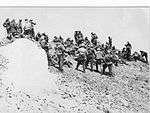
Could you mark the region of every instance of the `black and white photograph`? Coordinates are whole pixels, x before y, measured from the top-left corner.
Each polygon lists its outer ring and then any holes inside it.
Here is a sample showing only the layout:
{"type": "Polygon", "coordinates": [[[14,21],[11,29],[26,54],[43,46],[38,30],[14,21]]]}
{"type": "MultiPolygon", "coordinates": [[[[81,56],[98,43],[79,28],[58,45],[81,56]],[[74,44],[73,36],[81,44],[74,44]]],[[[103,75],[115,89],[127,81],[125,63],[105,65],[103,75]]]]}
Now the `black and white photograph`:
{"type": "Polygon", "coordinates": [[[150,113],[150,69],[149,65],[150,57],[150,7],[140,6],[142,7],[77,7],[58,7],[60,6],[52,7],[22,7],[0,7],[0,113],[150,113]]]}

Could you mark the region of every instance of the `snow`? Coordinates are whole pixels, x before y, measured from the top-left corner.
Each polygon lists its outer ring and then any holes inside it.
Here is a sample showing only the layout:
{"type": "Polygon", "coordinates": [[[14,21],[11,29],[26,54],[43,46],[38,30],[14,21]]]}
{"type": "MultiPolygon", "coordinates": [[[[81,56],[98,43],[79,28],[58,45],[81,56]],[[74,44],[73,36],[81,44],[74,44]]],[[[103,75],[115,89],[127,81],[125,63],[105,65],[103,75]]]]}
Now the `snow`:
{"type": "MultiPolygon", "coordinates": [[[[44,50],[37,46],[37,44],[30,40],[26,39],[18,39],[4,47],[1,47],[0,50],[2,53],[2,55],[9,59],[9,62],[8,69],[4,74],[5,77],[9,78],[9,80],[11,80],[14,85],[16,89],[20,89],[30,91],[37,93],[37,91],[40,91],[41,89],[48,88],[48,86],[52,86],[49,84],[51,84],[49,79],[54,77],[49,77],[52,76],[56,76],[50,73],[48,77],[48,69],[47,58],[46,54],[44,50]]],[[[53,81],[52,79],[51,81],[53,81]]]]}
{"type": "Polygon", "coordinates": [[[0,54],[8,59],[10,61],[7,65],[8,69],[2,73],[0,73],[0,113],[108,113],[106,112],[115,113],[150,113],[149,104],[150,103],[149,92],[150,88],[149,83],[149,66],[141,62],[127,62],[128,65],[124,65],[120,64],[116,67],[117,66],[113,67],[113,71],[114,77],[109,77],[86,69],[86,73],[83,73],[74,69],[76,63],[72,58],[68,59],[73,63],[73,67],[71,68],[64,67],[63,73],[59,72],[55,67],[51,66],[48,68],[46,55],[43,49],[42,49],[34,42],[30,40],[26,39],[18,39],[12,43],[7,45],[0,48],[0,54]]]}

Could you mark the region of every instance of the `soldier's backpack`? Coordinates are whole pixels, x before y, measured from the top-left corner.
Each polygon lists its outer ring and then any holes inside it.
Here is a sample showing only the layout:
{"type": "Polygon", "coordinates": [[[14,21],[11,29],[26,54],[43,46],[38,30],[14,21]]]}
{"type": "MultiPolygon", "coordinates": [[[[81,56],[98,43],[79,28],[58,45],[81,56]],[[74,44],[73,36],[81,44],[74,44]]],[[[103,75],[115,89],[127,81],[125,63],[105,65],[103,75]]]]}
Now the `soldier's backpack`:
{"type": "Polygon", "coordinates": [[[103,51],[97,51],[96,54],[96,59],[103,59],[104,58],[104,54],[103,51]]]}

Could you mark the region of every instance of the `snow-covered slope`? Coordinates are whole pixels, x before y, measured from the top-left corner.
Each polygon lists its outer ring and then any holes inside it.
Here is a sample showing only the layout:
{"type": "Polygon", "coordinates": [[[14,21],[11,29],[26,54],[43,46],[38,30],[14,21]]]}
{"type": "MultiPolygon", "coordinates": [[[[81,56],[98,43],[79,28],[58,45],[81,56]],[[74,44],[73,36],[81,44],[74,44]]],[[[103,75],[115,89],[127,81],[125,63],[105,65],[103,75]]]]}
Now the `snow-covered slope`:
{"type": "Polygon", "coordinates": [[[73,67],[71,68],[64,67],[64,73],[59,72],[56,68],[47,66],[47,60],[45,52],[37,46],[37,44],[27,39],[17,39],[16,41],[0,48],[0,53],[5,57],[9,59],[9,63],[7,65],[8,69],[0,75],[0,113],[150,113],[150,93],[149,95],[150,87],[150,80],[149,65],[145,64],[141,62],[127,62],[128,65],[121,65],[120,63],[118,67],[113,67],[114,77],[110,77],[93,71],[86,70],[86,73],[83,73],[74,69],[76,62],[70,58],[70,60],[73,64],[73,67]]]}
{"type": "Polygon", "coordinates": [[[6,77],[11,81],[12,81],[15,87],[15,89],[22,89],[32,91],[39,91],[39,90],[47,87],[49,83],[48,73],[48,69],[47,58],[46,54],[44,50],[37,46],[37,44],[30,40],[26,39],[17,39],[12,43],[2,47],[0,49],[2,55],[9,59],[8,70],[2,75],[5,77],[6,77]]]}

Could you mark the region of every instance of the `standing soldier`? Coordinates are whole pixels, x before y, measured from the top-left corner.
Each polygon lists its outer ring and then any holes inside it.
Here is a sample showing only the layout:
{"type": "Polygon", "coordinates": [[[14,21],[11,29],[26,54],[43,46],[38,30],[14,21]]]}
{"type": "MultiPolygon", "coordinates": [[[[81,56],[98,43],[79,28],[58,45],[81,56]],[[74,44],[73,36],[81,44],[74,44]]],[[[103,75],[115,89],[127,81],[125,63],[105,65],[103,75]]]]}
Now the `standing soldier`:
{"type": "Polygon", "coordinates": [[[10,22],[11,32],[13,37],[14,37],[18,34],[17,27],[17,22],[16,24],[15,19],[14,19],[10,22]]]}
{"type": "Polygon", "coordinates": [[[130,60],[131,52],[132,47],[130,43],[128,41],[126,45],[125,44],[126,48],[126,59],[129,60],[130,60]]]}
{"type": "Polygon", "coordinates": [[[29,20],[30,25],[31,27],[30,32],[32,37],[36,36],[35,35],[34,29],[34,25],[36,25],[35,21],[34,23],[33,20],[29,20]]]}
{"type": "Polygon", "coordinates": [[[78,68],[81,64],[83,67],[83,72],[85,73],[86,64],[87,56],[87,52],[86,48],[84,44],[81,44],[79,47],[79,48],[76,53],[78,56],[76,60],[77,60],[77,64],[75,69],[78,70],[78,68]]]}
{"type": "Polygon", "coordinates": [[[12,40],[11,31],[10,21],[8,17],[5,22],[4,21],[3,26],[6,28],[7,32],[7,38],[10,40],[12,40]]]}
{"type": "Polygon", "coordinates": [[[56,42],[56,46],[55,49],[58,60],[59,70],[62,71],[63,71],[63,66],[65,53],[65,49],[63,45],[62,44],[58,42],[57,44],[56,42]]]}
{"type": "Polygon", "coordinates": [[[89,41],[88,37],[85,37],[85,41],[84,39],[86,45],[89,46],[90,45],[90,41],[89,41]]]}
{"type": "Polygon", "coordinates": [[[86,67],[86,69],[90,61],[91,72],[92,70],[93,72],[93,66],[94,60],[96,56],[94,49],[95,48],[89,47],[87,50],[87,54],[86,67]]]}
{"type": "Polygon", "coordinates": [[[41,36],[40,32],[38,32],[35,37],[35,41],[39,42],[38,41],[40,40],[41,36]]]}
{"type": "Polygon", "coordinates": [[[23,34],[25,35],[29,35],[30,33],[31,25],[28,20],[29,19],[25,19],[24,32],[23,34]]]}
{"type": "Polygon", "coordinates": [[[45,33],[42,33],[42,35],[44,39],[46,42],[47,44],[49,39],[48,37],[45,33]]]}
{"type": "Polygon", "coordinates": [[[113,47],[112,46],[112,39],[109,35],[108,39],[109,41],[109,48],[113,47]]]}
{"type": "Polygon", "coordinates": [[[32,21],[34,20],[31,20],[25,19],[24,33],[24,35],[30,35],[30,37],[34,37],[35,33],[34,32],[34,25],[35,25],[37,24],[32,21]]]}
{"type": "Polygon", "coordinates": [[[46,40],[44,36],[40,38],[39,42],[41,46],[45,51],[48,55],[48,40],[46,40]]]}
{"type": "Polygon", "coordinates": [[[5,22],[4,21],[3,25],[6,29],[7,31],[8,36],[9,35],[11,30],[10,23],[10,21],[8,17],[5,22]]]}
{"type": "Polygon", "coordinates": [[[59,36],[60,43],[64,45],[64,38],[63,40],[62,36],[59,36]]]}
{"type": "Polygon", "coordinates": [[[101,65],[103,61],[104,53],[104,51],[98,50],[96,52],[96,59],[95,57],[96,63],[96,71],[99,72],[99,68],[98,70],[99,66],[100,65],[101,65]]]}
{"type": "Polygon", "coordinates": [[[21,34],[23,30],[22,29],[22,20],[20,19],[17,25],[17,27],[19,34],[21,34]]]}
{"type": "Polygon", "coordinates": [[[105,71],[108,66],[109,74],[112,75],[112,68],[113,64],[111,60],[111,54],[109,53],[105,55],[104,58],[103,70],[102,73],[105,74],[105,71]]]}
{"type": "Polygon", "coordinates": [[[92,32],[91,35],[91,41],[93,45],[93,46],[97,46],[97,40],[98,38],[96,34],[92,32]]]}
{"type": "Polygon", "coordinates": [[[78,46],[83,43],[84,39],[83,38],[83,33],[82,35],[81,31],[75,31],[74,36],[76,42],[78,46]]]}

